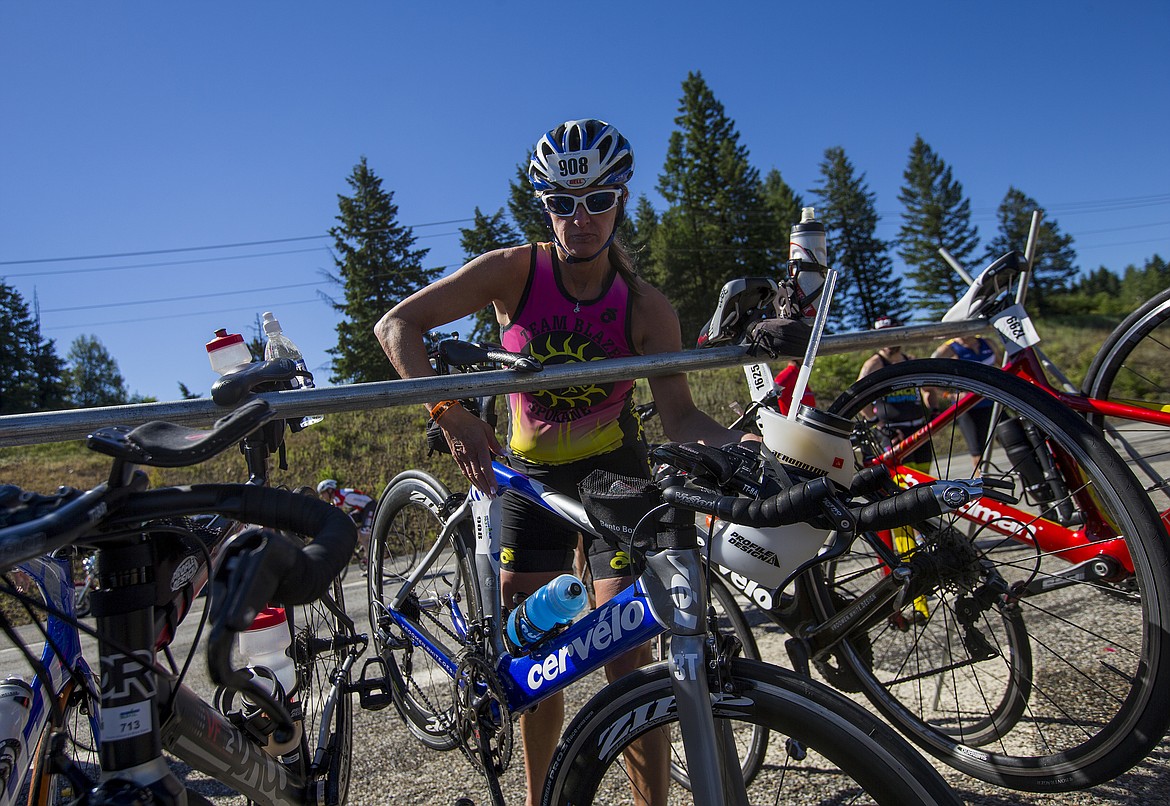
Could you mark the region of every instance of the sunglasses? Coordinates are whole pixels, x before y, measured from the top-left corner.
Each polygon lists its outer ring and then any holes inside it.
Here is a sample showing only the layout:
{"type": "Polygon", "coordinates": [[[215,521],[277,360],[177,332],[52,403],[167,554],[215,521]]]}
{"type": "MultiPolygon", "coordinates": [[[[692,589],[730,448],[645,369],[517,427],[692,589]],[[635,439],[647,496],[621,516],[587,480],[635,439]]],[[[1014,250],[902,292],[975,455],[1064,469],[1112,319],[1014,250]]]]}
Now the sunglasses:
{"type": "Polygon", "coordinates": [[[582,196],[577,196],[566,193],[550,193],[544,194],[540,197],[545,208],[548,212],[559,217],[567,218],[572,216],[575,212],[578,204],[583,204],[589,214],[596,215],[607,212],[615,206],[621,198],[621,190],[603,189],[593,191],[582,196]]]}

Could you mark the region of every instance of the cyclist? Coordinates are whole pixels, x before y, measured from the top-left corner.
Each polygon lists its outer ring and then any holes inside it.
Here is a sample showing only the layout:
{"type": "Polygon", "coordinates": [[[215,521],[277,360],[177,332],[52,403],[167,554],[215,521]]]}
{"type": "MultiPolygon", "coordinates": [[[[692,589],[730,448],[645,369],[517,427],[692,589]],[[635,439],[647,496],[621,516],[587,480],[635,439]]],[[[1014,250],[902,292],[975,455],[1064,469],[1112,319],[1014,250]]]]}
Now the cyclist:
{"type": "Polygon", "coordinates": [[[357,550],[360,568],[365,572],[368,544],[372,528],[375,511],[375,499],[359,490],[351,488],[341,488],[335,479],[324,479],[317,486],[317,495],[322,499],[340,508],[347,513],[358,527],[358,535],[357,550]]]}
{"type": "MultiPolygon", "coordinates": [[[[474,258],[456,272],[413,294],[390,310],[375,327],[380,343],[402,378],[433,375],[422,334],[493,305],[505,349],[532,355],[549,364],[682,351],[679,318],[664,295],[634,274],[631,257],[615,233],[625,215],[634,163],[631,145],[615,127],[598,119],[570,120],[542,135],[526,169],[551,234],[549,242],[499,249],[474,258]]],[[[594,469],[646,478],[650,471],[632,403],[633,381],[625,381],[510,394],[510,463],[561,493],[578,497],[577,484],[594,469]]],[[[577,535],[563,523],[504,495],[501,599],[506,606],[572,567],[577,535]]],[[[491,455],[504,453],[492,429],[454,401],[437,401],[430,409],[463,473],[479,490],[496,493],[491,455]]],[[[722,444],[746,437],[719,424],[695,406],[684,374],[650,379],[654,400],[668,439],[722,444]]],[[[563,700],[558,693],[520,719],[529,803],[537,802],[563,721],[563,700]]],[[[598,603],[603,603],[629,584],[630,559],[601,540],[591,540],[588,553],[598,603]]],[[[664,794],[668,772],[666,738],[658,732],[640,741],[639,760],[630,759],[643,783],[664,794]]],[[[643,647],[606,666],[611,680],[651,660],[649,647],[643,647]]]]}
{"type": "MultiPolygon", "coordinates": [[[[982,400],[970,408],[958,418],[958,424],[967,445],[975,467],[978,471],[981,457],[985,454],[993,409],[992,401],[982,400]]],[[[997,366],[1001,364],[1000,352],[997,346],[978,335],[955,337],[943,343],[932,353],[932,357],[973,361],[992,366],[997,366]]]]}
{"type": "MultiPolygon", "coordinates": [[[[796,359],[790,359],[782,369],[775,375],[774,382],[781,392],[777,400],[777,408],[780,413],[787,415],[791,406],[794,389],[802,362],[796,359]]],[[[815,394],[807,384],[799,404],[812,407],[816,407],[815,394]]]]}

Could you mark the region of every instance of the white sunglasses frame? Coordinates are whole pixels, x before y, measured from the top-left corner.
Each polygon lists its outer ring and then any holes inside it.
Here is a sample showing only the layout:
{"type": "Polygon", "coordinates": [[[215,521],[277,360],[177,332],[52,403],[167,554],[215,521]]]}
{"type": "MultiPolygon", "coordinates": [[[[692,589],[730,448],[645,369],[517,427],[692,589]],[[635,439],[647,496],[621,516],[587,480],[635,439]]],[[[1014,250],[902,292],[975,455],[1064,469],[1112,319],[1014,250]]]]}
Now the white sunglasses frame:
{"type": "Polygon", "coordinates": [[[561,218],[567,219],[575,215],[579,205],[585,205],[586,212],[590,215],[603,215],[616,207],[625,198],[625,191],[620,188],[600,188],[580,196],[565,192],[546,192],[539,195],[543,210],[551,215],[561,218]],[[593,212],[586,203],[589,198],[600,193],[615,193],[614,204],[604,210],[593,212]],[[571,211],[567,213],[558,213],[550,209],[546,200],[552,197],[567,197],[575,199],[575,203],[571,211]]]}

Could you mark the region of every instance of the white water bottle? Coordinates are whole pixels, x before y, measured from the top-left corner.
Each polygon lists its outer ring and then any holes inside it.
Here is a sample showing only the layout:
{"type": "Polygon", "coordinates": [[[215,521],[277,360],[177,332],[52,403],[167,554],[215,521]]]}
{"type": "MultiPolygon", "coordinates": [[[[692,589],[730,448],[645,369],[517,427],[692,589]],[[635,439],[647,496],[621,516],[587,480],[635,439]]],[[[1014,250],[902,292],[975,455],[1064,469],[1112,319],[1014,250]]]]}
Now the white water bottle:
{"type": "Polygon", "coordinates": [[[296,729],[290,740],[283,743],[277,743],[270,738],[267,748],[269,753],[290,761],[290,754],[297,750],[302,729],[302,715],[294,663],[289,653],[291,640],[287,619],[284,609],[280,607],[265,607],[257,616],[250,627],[238,636],[240,652],[253,676],[253,681],[263,688],[270,687],[274,678],[284,692],[284,698],[277,696],[276,700],[285,702],[296,729]]]}
{"type": "Polygon", "coordinates": [[[799,297],[796,301],[803,317],[810,318],[815,316],[817,302],[825,285],[828,261],[827,254],[826,232],[823,224],[815,219],[815,210],[811,207],[803,207],[801,222],[792,226],[790,238],[789,270],[795,281],[799,297]]]}
{"type": "Polygon", "coordinates": [[[585,607],[587,600],[585,587],[581,580],[571,574],[562,574],[527,597],[509,616],[506,627],[506,636],[512,649],[524,652],[558,626],[570,623],[585,607]]]}
{"type": "Polygon", "coordinates": [[[252,362],[253,358],[241,335],[228,333],[225,328],[220,328],[214,332],[215,338],[205,344],[212,369],[220,375],[224,375],[252,362]]]}
{"type": "MultiPolygon", "coordinates": [[[[292,359],[300,370],[307,371],[306,364],[299,348],[283,333],[279,322],[274,316],[272,312],[264,312],[262,316],[263,328],[267,338],[264,351],[264,360],[270,360],[280,358],[287,358],[292,359]]],[[[314,383],[309,376],[299,377],[292,379],[293,388],[314,388],[314,383]]],[[[301,427],[304,428],[319,422],[324,418],[320,415],[307,415],[301,421],[301,427]]]]}

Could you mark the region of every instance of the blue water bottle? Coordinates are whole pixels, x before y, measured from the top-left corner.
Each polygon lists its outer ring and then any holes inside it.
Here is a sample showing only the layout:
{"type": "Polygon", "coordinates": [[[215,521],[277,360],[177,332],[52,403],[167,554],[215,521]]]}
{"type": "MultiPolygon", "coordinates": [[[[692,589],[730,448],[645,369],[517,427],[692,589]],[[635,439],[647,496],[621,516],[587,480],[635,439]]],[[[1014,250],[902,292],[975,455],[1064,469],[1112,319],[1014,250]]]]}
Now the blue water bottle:
{"type": "Polygon", "coordinates": [[[560,625],[569,623],[585,608],[587,597],[584,584],[572,574],[563,574],[548,583],[526,598],[508,617],[505,634],[511,649],[515,652],[525,652],[560,625]]]}

